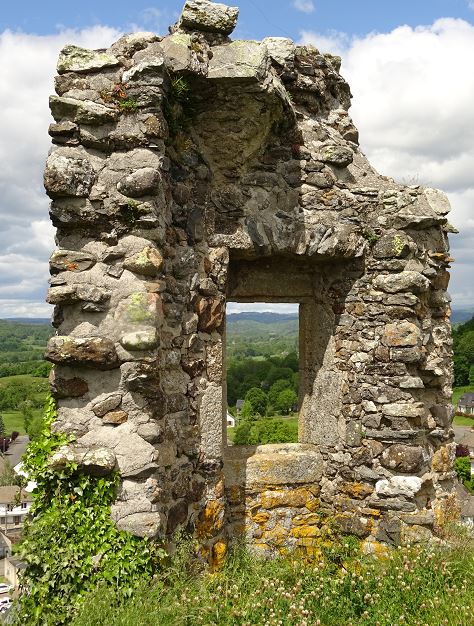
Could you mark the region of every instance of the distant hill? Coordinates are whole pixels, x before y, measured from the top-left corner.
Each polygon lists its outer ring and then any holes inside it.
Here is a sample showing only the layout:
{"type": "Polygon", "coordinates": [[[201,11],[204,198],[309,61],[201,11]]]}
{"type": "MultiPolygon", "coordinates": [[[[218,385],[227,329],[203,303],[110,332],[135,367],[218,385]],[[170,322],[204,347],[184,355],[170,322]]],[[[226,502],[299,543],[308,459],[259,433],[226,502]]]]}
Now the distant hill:
{"type": "Polygon", "coordinates": [[[46,325],[51,326],[50,318],[24,318],[18,317],[16,318],[5,318],[0,320],[0,322],[6,322],[31,325],[46,325]]]}
{"type": "Polygon", "coordinates": [[[254,321],[263,324],[268,324],[281,323],[298,319],[298,315],[296,313],[292,314],[283,314],[271,312],[241,312],[227,315],[227,324],[242,321],[254,321]]]}
{"type": "Polygon", "coordinates": [[[474,315],[474,305],[470,308],[461,309],[453,308],[452,311],[451,320],[452,324],[458,324],[463,323],[470,320],[474,315]]]}
{"type": "Polygon", "coordinates": [[[54,330],[49,321],[41,318],[18,318],[0,320],[0,377],[20,375],[47,376],[51,366],[42,359],[48,339],[54,334],[54,330]]]}
{"type": "Polygon", "coordinates": [[[270,312],[245,312],[228,315],[226,319],[226,329],[227,353],[228,357],[250,357],[284,355],[298,350],[298,314],[282,314],[270,312]]]}

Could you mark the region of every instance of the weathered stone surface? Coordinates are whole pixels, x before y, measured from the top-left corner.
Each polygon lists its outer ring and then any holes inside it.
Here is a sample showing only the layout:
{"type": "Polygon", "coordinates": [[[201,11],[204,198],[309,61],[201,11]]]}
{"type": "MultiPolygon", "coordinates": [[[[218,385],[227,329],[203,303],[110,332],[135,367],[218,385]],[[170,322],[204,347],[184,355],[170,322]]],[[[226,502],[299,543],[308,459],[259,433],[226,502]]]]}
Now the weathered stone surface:
{"type": "Polygon", "coordinates": [[[220,298],[199,298],[196,303],[195,310],[198,316],[198,329],[204,332],[211,332],[220,328],[223,322],[225,309],[224,308],[224,301],[220,298]]]}
{"type": "Polygon", "coordinates": [[[263,40],[263,42],[266,46],[271,59],[283,67],[286,63],[294,61],[295,51],[295,45],[292,40],[284,37],[268,37],[263,40]]]}
{"type": "Polygon", "coordinates": [[[392,234],[385,235],[378,239],[373,248],[373,256],[380,259],[397,257],[402,258],[406,257],[410,251],[410,239],[404,232],[400,231],[392,234]]]}
{"type": "Polygon", "coordinates": [[[52,198],[58,198],[72,196],[85,197],[89,194],[95,179],[94,171],[89,161],[85,158],[72,158],[61,154],[55,150],[48,158],[44,178],[44,184],[48,195],[52,198]]]}
{"type": "Polygon", "coordinates": [[[347,147],[336,145],[326,145],[321,148],[319,157],[321,161],[334,165],[338,167],[345,167],[350,164],[353,160],[353,151],[347,147]]]}
{"type": "Polygon", "coordinates": [[[179,22],[180,27],[192,30],[216,32],[228,35],[233,31],[236,25],[239,13],[238,7],[231,7],[206,0],[186,0],[179,22]]]}
{"type": "Polygon", "coordinates": [[[236,40],[236,41],[220,46],[213,47],[213,57],[209,60],[208,78],[212,80],[217,80],[230,79],[244,81],[259,81],[264,75],[267,70],[269,60],[266,47],[260,43],[252,41],[248,41],[236,40]]]}
{"type": "Polygon", "coordinates": [[[148,246],[138,253],[128,258],[124,262],[123,267],[131,271],[144,276],[154,277],[159,274],[163,266],[163,258],[160,252],[155,248],[148,246]]]}
{"type": "Polygon", "coordinates": [[[384,479],[377,482],[375,488],[377,494],[384,496],[400,496],[413,497],[421,489],[422,483],[422,479],[415,476],[394,476],[389,479],[390,480],[384,479]]]}
{"type": "Polygon", "coordinates": [[[442,473],[446,473],[452,471],[454,463],[456,451],[456,443],[452,443],[441,447],[441,448],[434,453],[432,461],[432,469],[437,472],[442,473]]]}
{"type": "Polygon", "coordinates": [[[103,416],[102,419],[105,424],[109,424],[118,425],[125,423],[128,419],[128,414],[124,411],[110,411],[103,416]]]}
{"type": "Polygon", "coordinates": [[[242,535],[269,556],[295,548],[317,553],[328,517],[372,547],[422,539],[446,517],[452,481],[451,409],[449,398],[451,343],[449,317],[446,198],[437,191],[404,186],[377,174],[358,147],[358,132],[348,114],[351,91],[340,74],[340,59],[283,38],[268,38],[263,42],[228,41],[238,11],[212,3],[187,1],[180,22],[163,39],[150,32],[124,36],[105,53],[70,48],[63,52],[51,107],[57,123],[49,128],[55,147],[49,157],[45,177],[59,249],[51,259],[50,302],[56,303],[54,323],[60,335],[51,340],[47,356],[59,365],[53,389],[59,401],[55,429],[75,436],[78,441],[63,457],[94,471],[117,468],[122,478],[110,513],[117,526],[142,536],[163,538],[181,527],[191,527],[213,567],[226,552],[226,539],[242,535]],[[225,305],[231,302],[299,302],[300,399],[298,444],[228,447],[225,424],[225,305]]]}
{"type": "Polygon", "coordinates": [[[89,390],[88,383],[83,379],[78,377],[66,378],[59,376],[54,369],[51,372],[49,379],[52,395],[59,399],[84,396],[89,390]]]}
{"type": "Polygon", "coordinates": [[[403,271],[397,274],[390,274],[377,276],[374,282],[374,288],[390,293],[396,293],[402,291],[412,291],[417,293],[426,291],[429,287],[429,283],[428,279],[418,272],[414,271],[403,271]]]}
{"type": "Polygon", "coordinates": [[[76,100],[72,98],[52,96],[49,103],[51,112],[55,121],[59,122],[65,119],[69,119],[78,124],[83,124],[95,126],[112,122],[118,119],[119,114],[118,110],[90,101],[76,100]]]}
{"type": "Polygon", "coordinates": [[[50,339],[45,355],[45,358],[56,364],[73,364],[77,366],[82,366],[106,370],[118,367],[118,358],[115,349],[114,343],[107,339],[98,337],[80,338],[65,336],[55,336],[50,339]]]}
{"type": "Polygon", "coordinates": [[[117,408],[121,403],[122,399],[122,395],[118,393],[114,393],[116,394],[104,395],[99,397],[95,399],[93,403],[91,408],[94,414],[99,417],[103,417],[107,413],[117,408]]]}
{"type": "Polygon", "coordinates": [[[170,71],[175,72],[186,70],[191,67],[192,59],[191,47],[192,43],[190,35],[180,32],[176,32],[167,37],[164,38],[160,44],[165,56],[165,62],[167,67],[170,71]]]}
{"type": "Polygon", "coordinates": [[[423,193],[431,209],[435,211],[438,214],[444,216],[448,214],[451,209],[448,197],[444,192],[438,189],[428,188],[423,189],[423,193]]]}
{"type": "Polygon", "coordinates": [[[158,338],[156,329],[149,329],[147,330],[142,330],[124,334],[119,341],[125,349],[132,351],[137,350],[151,350],[157,347],[158,343],[158,338]]]}
{"type": "Polygon", "coordinates": [[[395,444],[386,449],[385,450],[380,457],[380,461],[383,466],[396,471],[407,473],[411,473],[419,471],[423,463],[423,449],[419,446],[406,446],[402,444],[395,444]]]}
{"type": "Polygon", "coordinates": [[[411,347],[420,345],[422,338],[421,331],[417,325],[407,321],[400,321],[396,323],[387,324],[384,329],[382,340],[385,345],[391,347],[411,347]]]}
{"type": "Polygon", "coordinates": [[[152,194],[157,188],[161,180],[159,171],[152,168],[146,167],[147,168],[142,168],[127,176],[116,185],[119,192],[129,197],[136,198],[143,196],[152,194]]]}
{"type": "Polygon", "coordinates": [[[104,68],[117,66],[119,62],[117,58],[111,54],[104,52],[96,51],[83,48],[73,45],[67,45],[62,50],[60,54],[57,69],[59,74],[67,72],[83,72],[96,71],[104,68]]]}
{"type": "Polygon", "coordinates": [[[116,457],[111,449],[98,447],[92,448],[83,448],[79,446],[70,445],[72,446],[63,446],[52,455],[48,464],[53,470],[61,470],[73,464],[77,465],[77,470],[96,476],[103,476],[112,472],[116,466],[116,457]]]}
{"type": "Polygon", "coordinates": [[[164,517],[162,513],[158,512],[147,512],[145,513],[134,513],[125,517],[116,520],[116,524],[118,529],[140,537],[146,537],[152,540],[164,532],[164,517]]]}
{"type": "Polygon", "coordinates": [[[96,258],[94,255],[87,253],[78,251],[64,250],[59,249],[52,253],[49,262],[50,266],[50,270],[52,274],[64,271],[81,272],[89,269],[94,266],[96,262],[96,258]]]}

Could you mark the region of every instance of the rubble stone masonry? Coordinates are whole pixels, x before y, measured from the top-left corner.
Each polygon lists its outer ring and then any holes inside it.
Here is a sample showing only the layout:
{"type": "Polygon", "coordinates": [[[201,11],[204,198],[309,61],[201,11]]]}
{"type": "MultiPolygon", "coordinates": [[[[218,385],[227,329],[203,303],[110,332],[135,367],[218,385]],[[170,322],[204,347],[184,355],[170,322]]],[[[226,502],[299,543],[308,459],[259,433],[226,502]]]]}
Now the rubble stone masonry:
{"type": "Polygon", "coordinates": [[[402,185],[376,172],[358,148],[358,133],[349,116],[350,88],[340,74],[340,58],[281,37],[260,41],[230,41],[239,10],[203,0],[187,0],[180,20],[165,38],[148,32],[126,35],[106,50],[92,51],[69,45],[61,52],[51,109],[55,122],[49,129],[53,144],[44,176],[59,248],[52,254],[49,302],[55,305],[56,336],[50,341],[46,357],[55,364],[51,385],[59,407],[56,429],[75,435],[77,442],[55,454],[51,462],[57,468],[74,459],[86,471],[98,474],[119,470],[122,480],[111,514],[119,528],[150,538],[170,537],[181,526],[193,530],[209,560],[220,561],[230,540],[243,535],[264,554],[297,547],[314,552],[332,527],[363,537],[367,548],[429,539],[453,509],[454,453],[451,425],[451,339],[449,295],[448,200],[441,191],[402,185]],[[299,302],[301,378],[299,444],[230,448],[225,442],[225,309],[227,301],[299,302]]]}

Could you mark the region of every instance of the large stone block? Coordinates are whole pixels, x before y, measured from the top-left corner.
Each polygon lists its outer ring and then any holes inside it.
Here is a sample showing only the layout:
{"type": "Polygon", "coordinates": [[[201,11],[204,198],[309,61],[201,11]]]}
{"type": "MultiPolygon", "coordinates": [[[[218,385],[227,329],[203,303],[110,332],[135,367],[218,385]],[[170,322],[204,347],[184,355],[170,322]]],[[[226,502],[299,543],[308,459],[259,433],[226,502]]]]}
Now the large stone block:
{"type": "Polygon", "coordinates": [[[213,50],[213,57],[209,60],[208,78],[212,80],[221,80],[225,79],[257,82],[261,80],[267,71],[269,59],[266,46],[258,42],[237,40],[231,43],[215,47],[213,50]]]}
{"type": "Polygon", "coordinates": [[[44,185],[48,194],[52,198],[58,198],[71,196],[84,197],[88,196],[93,184],[95,180],[95,174],[92,166],[88,159],[79,155],[75,158],[55,151],[48,158],[46,168],[44,175],[44,185]]]}
{"type": "Polygon", "coordinates": [[[78,367],[82,366],[106,370],[118,367],[119,362],[114,343],[108,339],[96,337],[80,338],[65,336],[55,336],[50,339],[45,355],[46,359],[56,364],[70,364],[78,367]]]}
{"type": "Polygon", "coordinates": [[[72,45],[66,45],[62,50],[60,54],[57,66],[57,70],[60,75],[66,72],[84,72],[97,71],[102,69],[119,65],[119,60],[113,55],[106,52],[91,50],[72,45]]]}
{"type": "Polygon", "coordinates": [[[190,30],[207,31],[228,35],[233,31],[236,25],[239,13],[238,7],[231,7],[206,0],[186,0],[179,22],[179,26],[190,30]]]}

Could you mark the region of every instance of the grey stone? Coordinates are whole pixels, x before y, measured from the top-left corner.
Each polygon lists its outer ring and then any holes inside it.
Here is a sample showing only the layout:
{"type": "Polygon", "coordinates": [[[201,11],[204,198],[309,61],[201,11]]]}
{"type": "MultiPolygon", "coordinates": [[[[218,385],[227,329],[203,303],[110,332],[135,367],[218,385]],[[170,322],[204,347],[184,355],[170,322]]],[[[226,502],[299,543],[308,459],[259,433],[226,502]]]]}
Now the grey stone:
{"type": "Polygon", "coordinates": [[[103,476],[111,473],[116,468],[116,457],[111,449],[98,447],[86,448],[70,445],[72,446],[64,446],[60,448],[53,454],[48,462],[49,467],[56,471],[60,471],[72,465],[76,465],[78,470],[96,476],[103,476]]]}
{"type": "Polygon", "coordinates": [[[390,293],[396,293],[402,291],[413,291],[416,293],[427,291],[429,287],[429,283],[428,279],[418,272],[412,271],[403,271],[397,274],[378,275],[374,282],[374,288],[390,293]]]}
{"type": "Polygon", "coordinates": [[[82,124],[96,126],[116,121],[119,115],[118,110],[106,106],[92,101],[85,101],[64,97],[50,96],[50,109],[54,119],[58,122],[68,118],[78,124],[82,124]]]}
{"type": "Polygon", "coordinates": [[[117,408],[121,404],[122,398],[122,394],[110,394],[108,395],[103,395],[95,399],[93,403],[91,408],[95,415],[99,417],[103,417],[107,413],[117,408]]]}
{"type": "Polygon", "coordinates": [[[415,476],[393,476],[389,479],[379,480],[376,484],[375,488],[377,495],[388,496],[401,496],[412,497],[421,490],[422,483],[422,479],[415,476]]]}
{"type": "Polygon", "coordinates": [[[49,261],[51,273],[54,273],[64,271],[81,272],[89,269],[95,265],[97,259],[94,255],[87,253],[78,251],[64,250],[59,249],[52,253],[49,261]]]}
{"type": "Polygon", "coordinates": [[[45,355],[45,358],[56,364],[73,364],[77,366],[82,366],[106,370],[118,367],[118,358],[115,349],[114,343],[107,339],[98,337],[78,338],[67,336],[55,336],[50,339],[48,345],[45,355]]]}
{"type": "Polygon", "coordinates": [[[48,158],[47,164],[44,176],[44,184],[48,195],[52,198],[58,198],[71,196],[86,197],[89,193],[95,180],[95,175],[91,163],[85,158],[72,158],[55,151],[48,158]]]}
{"type": "Polygon", "coordinates": [[[354,154],[352,150],[344,146],[336,145],[326,145],[321,148],[319,157],[321,161],[340,167],[345,167],[351,163],[352,163],[354,154]]]}
{"type": "Polygon", "coordinates": [[[419,471],[423,463],[423,449],[419,446],[408,446],[401,444],[395,444],[384,450],[384,451],[380,457],[380,461],[383,466],[396,471],[407,473],[411,473],[419,471]]]}
{"type": "Polygon", "coordinates": [[[269,60],[266,47],[258,42],[237,40],[228,44],[217,46],[213,48],[213,55],[209,62],[208,77],[211,80],[218,80],[229,79],[243,81],[252,81],[256,82],[262,79],[267,70],[269,60]]]}
{"type": "Polygon", "coordinates": [[[190,35],[180,32],[176,32],[167,37],[164,38],[160,44],[164,52],[166,67],[173,72],[177,72],[187,70],[191,67],[192,61],[191,45],[192,41],[190,35]]]}
{"type": "Polygon", "coordinates": [[[266,46],[271,59],[281,66],[283,66],[294,61],[295,51],[295,45],[292,40],[284,37],[267,37],[262,41],[266,46]]]}
{"type": "Polygon", "coordinates": [[[186,0],[179,22],[179,26],[190,30],[207,31],[229,35],[234,29],[237,23],[239,12],[238,7],[231,7],[206,0],[186,0]]]}
{"type": "Polygon", "coordinates": [[[119,192],[129,197],[136,198],[143,196],[152,194],[157,188],[160,183],[161,179],[159,171],[152,168],[146,167],[138,170],[127,176],[116,185],[119,192]]]}
{"type": "Polygon", "coordinates": [[[119,65],[119,60],[113,55],[106,52],[90,50],[73,45],[67,45],[62,50],[59,57],[57,68],[59,74],[67,72],[83,72],[96,71],[105,68],[119,65]]]}
{"type": "Polygon", "coordinates": [[[158,338],[156,329],[147,329],[124,334],[119,341],[125,349],[132,351],[139,350],[150,350],[156,348],[158,344],[158,338]]]}

